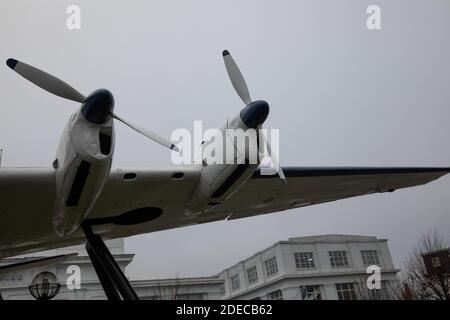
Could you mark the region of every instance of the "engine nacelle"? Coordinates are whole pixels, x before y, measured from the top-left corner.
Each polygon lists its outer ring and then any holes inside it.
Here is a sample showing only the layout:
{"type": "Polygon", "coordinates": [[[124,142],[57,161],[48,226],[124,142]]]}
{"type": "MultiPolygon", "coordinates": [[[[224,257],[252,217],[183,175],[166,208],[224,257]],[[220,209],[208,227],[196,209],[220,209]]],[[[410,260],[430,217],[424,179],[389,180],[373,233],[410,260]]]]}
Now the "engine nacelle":
{"type": "MultiPolygon", "coordinates": [[[[250,178],[259,165],[261,157],[259,145],[259,138],[257,130],[248,128],[241,119],[241,114],[237,115],[229,119],[224,126],[220,129],[223,138],[223,159],[222,164],[208,164],[204,159],[202,166],[201,177],[197,186],[187,206],[186,214],[191,215],[204,213],[228,199],[250,178]],[[246,138],[242,141],[238,142],[235,135],[231,135],[229,129],[235,133],[240,131],[246,133],[246,138]],[[227,149],[227,143],[234,148],[234,153],[227,149]],[[245,143],[239,147],[238,143],[245,143]]],[[[202,145],[202,153],[208,148],[208,142],[205,141],[202,145]]]]}
{"type": "Polygon", "coordinates": [[[92,208],[103,187],[111,167],[115,139],[112,118],[102,124],[95,124],[86,120],[81,113],[77,112],[72,115],[64,130],[58,149],[57,158],[54,163],[56,171],[56,189],[53,218],[53,223],[56,233],[62,236],[72,232],[79,226],[92,208]]]}

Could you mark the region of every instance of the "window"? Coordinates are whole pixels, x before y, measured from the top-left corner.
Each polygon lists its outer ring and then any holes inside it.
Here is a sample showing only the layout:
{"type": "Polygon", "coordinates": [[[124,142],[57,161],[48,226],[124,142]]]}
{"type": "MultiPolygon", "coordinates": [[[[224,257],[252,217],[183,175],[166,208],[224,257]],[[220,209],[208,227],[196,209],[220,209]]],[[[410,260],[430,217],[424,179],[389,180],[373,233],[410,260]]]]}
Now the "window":
{"type": "Polygon", "coordinates": [[[283,298],[282,291],[280,290],[275,290],[277,291],[270,292],[267,296],[268,300],[283,300],[283,298]]]}
{"type": "Polygon", "coordinates": [[[440,257],[439,256],[435,256],[431,258],[432,266],[436,268],[440,267],[441,265],[440,257]]]}
{"type": "Polygon", "coordinates": [[[315,264],[314,257],[312,252],[298,252],[294,254],[295,258],[296,267],[299,268],[315,268],[315,264]]]}
{"type": "Polygon", "coordinates": [[[273,257],[273,258],[266,260],[265,263],[267,276],[270,276],[278,273],[278,268],[277,266],[276,257],[273,257]]]}
{"type": "Polygon", "coordinates": [[[336,287],[337,292],[339,300],[355,300],[357,299],[355,290],[354,285],[353,283],[339,283],[335,285],[336,287]]]}
{"type": "Polygon", "coordinates": [[[239,274],[238,274],[231,276],[231,286],[233,291],[239,290],[240,288],[240,281],[239,274]]]}
{"type": "MultiPolygon", "coordinates": [[[[140,299],[145,300],[161,300],[161,297],[158,295],[154,295],[152,296],[148,296],[140,297],[140,299]]],[[[102,300],[104,299],[103,297],[102,300]]]]}
{"type": "Polygon", "coordinates": [[[391,292],[388,288],[389,281],[381,281],[381,293],[380,291],[381,297],[382,299],[387,300],[391,298],[391,296],[390,292],[391,292]]]}
{"type": "MultiPolygon", "coordinates": [[[[388,281],[381,281],[381,288],[379,289],[371,289],[373,290],[366,289],[368,292],[367,299],[370,300],[389,300],[391,297],[388,290],[388,286],[387,285],[388,281]]],[[[364,294],[364,289],[363,289],[361,297],[363,299],[365,299],[364,294]]]]}
{"type": "Polygon", "coordinates": [[[377,251],[375,250],[362,250],[361,253],[362,259],[365,266],[375,265],[379,265],[380,263],[377,251]]]}
{"type": "Polygon", "coordinates": [[[332,267],[339,267],[348,266],[348,262],[347,258],[346,251],[330,251],[329,254],[330,262],[332,267]]]}
{"type": "Polygon", "coordinates": [[[302,300],[322,300],[320,286],[318,285],[307,285],[305,286],[300,286],[300,292],[302,300]]]}
{"type": "MultiPolygon", "coordinates": [[[[204,294],[202,293],[190,293],[186,294],[176,294],[175,298],[177,299],[175,300],[204,300],[204,294]]],[[[170,299],[171,297],[169,296],[168,298],[170,299]]]]}
{"type": "MultiPolygon", "coordinates": [[[[368,290],[368,294],[367,299],[370,300],[383,300],[382,297],[381,290],[377,289],[371,289],[373,290],[368,290]]],[[[364,299],[364,298],[365,297],[361,298],[364,299]]]]}
{"type": "Polygon", "coordinates": [[[255,282],[257,282],[258,278],[256,266],[250,267],[252,268],[247,269],[247,273],[248,283],[251,284],[255,282]]]}

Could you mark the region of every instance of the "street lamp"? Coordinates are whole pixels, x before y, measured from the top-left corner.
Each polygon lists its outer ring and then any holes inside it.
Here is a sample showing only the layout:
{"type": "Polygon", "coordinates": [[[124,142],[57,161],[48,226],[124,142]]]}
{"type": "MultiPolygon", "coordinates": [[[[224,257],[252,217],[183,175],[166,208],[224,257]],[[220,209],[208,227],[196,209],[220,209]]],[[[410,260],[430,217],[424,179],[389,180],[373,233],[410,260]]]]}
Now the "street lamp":
{"type": "Polygon", "coordinates": [[[60,285],[57,281],[56,277],[53,273],[49,272],[41,272],[34,278],[30,286],[29,285],[29,290],[32,296],[37,300],[50,300],[55,297],[58,293],[60,289],[60,285]]]}

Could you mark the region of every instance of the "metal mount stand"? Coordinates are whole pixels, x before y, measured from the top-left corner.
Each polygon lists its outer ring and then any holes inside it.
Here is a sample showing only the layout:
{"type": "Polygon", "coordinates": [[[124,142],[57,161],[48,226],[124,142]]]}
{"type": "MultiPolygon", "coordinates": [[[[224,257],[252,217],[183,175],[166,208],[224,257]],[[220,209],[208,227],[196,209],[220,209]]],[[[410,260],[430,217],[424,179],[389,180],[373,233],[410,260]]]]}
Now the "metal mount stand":
{"type": "Polygon", "coordinates": [[[99,235],[94,234],[91,225],[85,221],[81,226],[85,234],[87,240],[86,249],[100,281],[108,300],[118,301],[119,300],[139,300],[139,299],[129,282],[99,235]]]}

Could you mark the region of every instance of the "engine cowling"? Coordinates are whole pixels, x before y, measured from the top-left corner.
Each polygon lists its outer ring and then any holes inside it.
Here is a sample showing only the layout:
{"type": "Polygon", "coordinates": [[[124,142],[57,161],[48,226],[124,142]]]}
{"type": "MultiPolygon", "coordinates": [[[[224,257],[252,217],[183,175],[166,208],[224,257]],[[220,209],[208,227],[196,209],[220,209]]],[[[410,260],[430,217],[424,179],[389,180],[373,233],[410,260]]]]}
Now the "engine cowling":
{"type": "Polygon", "coordinates": [[[72,232],[79,226],[92,208],[103,187],[111,167],[115,138],[112,118],[101,124],[95,124],[85,119],[80,111],[73,114],[65,128],[58,148],[57,157],[54,163],[56,171],[56,188],[53,219],[53,225],[57,234],[62,236],[72,232]]]}
{"type": "MultiPolygon", "coordinates": [[[[188,203],[186,213],[189,215],[202,214],[222,203],[232,196],[252,175],[259,165],[261,157],[259,143],[258,131],[253,128],[250,128],[242,121],[241,114],[238,114],[229,119],[220,131],[225,140],[223,144],[223,160],[221,164],[210,164],[203,160],[201,175],[199,182],[188,203]],[[240,131],[245,133],[248,138],[244,138],[244,142],[234,138],[237,136],[231,133],[240,131]],[[229,152],[226,148],[227,142],[234,147],[234,152],[229,152]],[[240,147],[238,143],[244,143],[240,147]]],[[[202,145],[202,152],[209,146],[207,142],[202,145]]]]}

